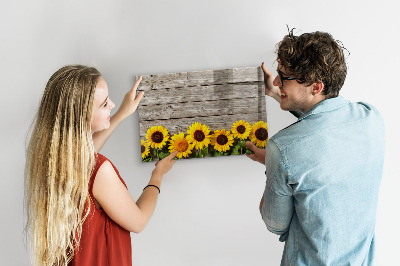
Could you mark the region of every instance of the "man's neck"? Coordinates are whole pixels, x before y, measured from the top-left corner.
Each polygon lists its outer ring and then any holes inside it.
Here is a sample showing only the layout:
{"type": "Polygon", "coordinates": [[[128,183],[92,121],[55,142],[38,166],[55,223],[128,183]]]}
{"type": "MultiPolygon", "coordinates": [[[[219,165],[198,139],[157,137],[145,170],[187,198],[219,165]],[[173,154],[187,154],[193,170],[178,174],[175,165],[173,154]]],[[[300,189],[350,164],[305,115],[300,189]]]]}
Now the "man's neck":
{"type": "Polygon", "coordinates": [[[318,95],[313,96],[313,98],[309,103],[305,109],[306,110],[299,110],[304,113],[308,111],[321,102],[327,99],[325,95],[318,94],[318,95]]]}

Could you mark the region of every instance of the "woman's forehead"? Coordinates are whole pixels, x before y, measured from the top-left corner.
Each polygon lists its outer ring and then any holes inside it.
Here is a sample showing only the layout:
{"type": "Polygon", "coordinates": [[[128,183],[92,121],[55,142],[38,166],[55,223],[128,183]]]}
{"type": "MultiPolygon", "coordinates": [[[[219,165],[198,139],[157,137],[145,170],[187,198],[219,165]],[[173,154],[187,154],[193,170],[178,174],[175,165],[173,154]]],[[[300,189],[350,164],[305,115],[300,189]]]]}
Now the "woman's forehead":
{"type": "Polygon", "coordinates": [[[107,99],[108,95],[108,88],[106,83],[104,79],[100,77],[95,89],[94,96],[94,100],[99,102],[104,101],[107,99]]]}

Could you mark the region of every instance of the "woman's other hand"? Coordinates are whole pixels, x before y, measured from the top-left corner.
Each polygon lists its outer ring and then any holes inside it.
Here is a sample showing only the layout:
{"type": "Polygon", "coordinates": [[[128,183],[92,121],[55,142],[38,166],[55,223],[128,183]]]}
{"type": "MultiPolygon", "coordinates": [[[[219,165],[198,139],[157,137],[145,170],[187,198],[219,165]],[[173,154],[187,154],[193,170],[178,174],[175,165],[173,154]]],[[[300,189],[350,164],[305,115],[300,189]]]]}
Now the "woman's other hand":
{"type": "Polygon", "coordinates": [[[152,175],[155,176],[162,176],[168,172],[172,167],[174,165],[175,161],[174,157],[177,155],[177,151],[175,151],[163,159],[155,163],[156,167],[153,171],[152,175]]]}

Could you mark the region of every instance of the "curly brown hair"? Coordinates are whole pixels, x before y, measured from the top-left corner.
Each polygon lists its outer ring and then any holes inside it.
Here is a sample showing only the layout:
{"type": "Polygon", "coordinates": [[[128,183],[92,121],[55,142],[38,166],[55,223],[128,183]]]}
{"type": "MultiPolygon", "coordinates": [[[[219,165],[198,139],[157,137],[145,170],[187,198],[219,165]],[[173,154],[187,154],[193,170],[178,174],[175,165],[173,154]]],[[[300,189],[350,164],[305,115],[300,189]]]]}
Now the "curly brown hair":
{"type": "Polygon", "coordinates": [[[292,29],[277,45],[277,60],[285,69],[287,73],[296,77],[298,82],[302,84],[304,83],[308,86],[315,82],[321,82],[325,85],[322,93],[328,98],[332,98],[338,96],[339,92],[343,85],[347,74],[347,67],[343,51],[345,49],[340,42],[335,40],[329,33],[321,32],[305,33],[299,36],[295,36],[292,29]]]}

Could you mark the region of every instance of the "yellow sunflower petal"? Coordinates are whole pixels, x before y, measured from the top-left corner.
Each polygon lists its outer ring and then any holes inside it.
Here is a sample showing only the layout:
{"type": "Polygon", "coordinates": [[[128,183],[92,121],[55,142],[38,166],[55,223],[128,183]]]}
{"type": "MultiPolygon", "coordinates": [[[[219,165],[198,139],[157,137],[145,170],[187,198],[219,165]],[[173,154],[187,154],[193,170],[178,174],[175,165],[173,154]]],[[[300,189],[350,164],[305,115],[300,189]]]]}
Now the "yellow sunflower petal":
{"type": "Polygon", "coordinates": [[[260,121],[252,125],[252,129],[250,135],[250,140],[258,147],[263,148],[265,147],[268,140],[268,130],[267,123],[263,121],[260,121]]]}
{"type": "Polygon", "coordinates": [[[141,140],[141,149],[142,159],[146,158],[149,154],[150,152],[150,147],[148,142],[147,141],[141,140]]]}
{"type": "Polygon", "coordinates": [[[187,136],[185,138],[184,133],[179,133],[172,136],[170,142],[169,149],[170,153],[175,152],[173,151],[178,151],[176,157],[180,159],[183,157],[187,157],[191,154],[194,147],[194,146],[190,141],[187,136]]]}
{"type": "Polygon", "coordinates": [[[239,120],[241,121],[236,121],[233,125],[231,130],[234,137],[235,137],[241,140],[248,138],[251,132],[251,127],[249,123],[243,120],[239,120]]]}
{"type": "Polygon", "coordinates": [[[146,138],[152,148],[160,149],[164,147],[169,139],[169,134],[166,128],[162,126],[154,126],[149,129],[148,130],[146,134],[146,138]]]}
{"type": "Polygon", "coordinates": [[[193,143],[195,148],[199,150],[200,150],[209,145],[211,141],[211,136],[209,135],[210,131],[208,127],[209,126],[203,125],[200,123],[196,122],[191,125],[187,131],[188,137],[189,140],[193,143]]]}
{"type": "Polygon", "coordinates": [[[234,140],[233,139],[233,135],[229,133],[231,132],[229,131],[225,131],[225,129],[221,129],[223,130],[216,130],[212,136],[212,144],[214,147],[214,149],[220,152],[224,152],[228,151],[233,144],[234,140]]]}

